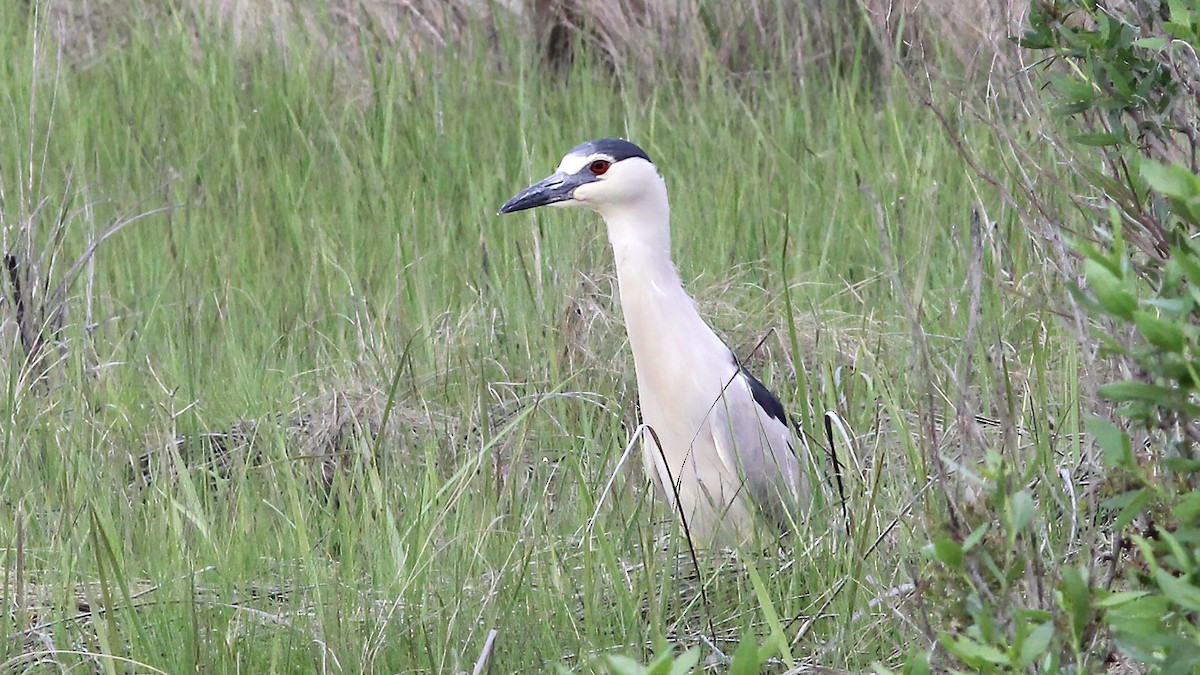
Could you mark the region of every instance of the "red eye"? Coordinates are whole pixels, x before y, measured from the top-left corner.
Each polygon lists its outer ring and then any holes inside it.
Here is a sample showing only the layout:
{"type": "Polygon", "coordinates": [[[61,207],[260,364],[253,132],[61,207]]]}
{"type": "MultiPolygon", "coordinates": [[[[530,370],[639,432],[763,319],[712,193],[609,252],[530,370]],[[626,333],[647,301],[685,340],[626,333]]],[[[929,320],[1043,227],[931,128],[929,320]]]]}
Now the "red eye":
{"type": "Polygon", "coordinates": [[[589,169],[593,174],[599,176],[607,172],[611,165],[610,161],[602,160],[595,160],[590,164],[589,169]]]}

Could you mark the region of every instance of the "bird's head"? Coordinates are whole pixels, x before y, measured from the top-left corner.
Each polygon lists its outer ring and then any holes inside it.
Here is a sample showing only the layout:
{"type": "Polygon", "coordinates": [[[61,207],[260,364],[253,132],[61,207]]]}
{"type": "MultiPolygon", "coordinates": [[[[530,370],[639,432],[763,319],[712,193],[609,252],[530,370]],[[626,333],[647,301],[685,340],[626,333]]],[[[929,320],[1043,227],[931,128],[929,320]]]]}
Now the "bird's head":
{"type": "Polygon", "coordinates": [[[665,187],[657,169],[640,147],[626,140],[614,138],[602,138],[578,145],[566,154],[553,174],[521,191],[505,203],[499,210],[500,215],[547,205],[560,206],[582,206],[605,214],[615,209],[638,204],[648,198],[661,196],[665,201],[665,187]]]}

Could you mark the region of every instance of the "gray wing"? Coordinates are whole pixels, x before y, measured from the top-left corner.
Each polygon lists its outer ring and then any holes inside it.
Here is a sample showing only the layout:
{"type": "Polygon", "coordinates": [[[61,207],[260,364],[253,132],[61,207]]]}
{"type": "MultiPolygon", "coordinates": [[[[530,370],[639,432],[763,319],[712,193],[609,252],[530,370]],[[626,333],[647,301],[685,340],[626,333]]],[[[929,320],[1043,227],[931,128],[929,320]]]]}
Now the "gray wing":
{"type": "Polygon", "coordinates": [[[801,469],[794,450],[792,433],[781,404],[759,381],[742,368],[726,387],[724,398],[717,401],[710,415],[710,428],[718,454],[728,470],[738,476],[745,490],[758,507],[769,519],[786,528],[797,514],[803,496],[801,469]]]}

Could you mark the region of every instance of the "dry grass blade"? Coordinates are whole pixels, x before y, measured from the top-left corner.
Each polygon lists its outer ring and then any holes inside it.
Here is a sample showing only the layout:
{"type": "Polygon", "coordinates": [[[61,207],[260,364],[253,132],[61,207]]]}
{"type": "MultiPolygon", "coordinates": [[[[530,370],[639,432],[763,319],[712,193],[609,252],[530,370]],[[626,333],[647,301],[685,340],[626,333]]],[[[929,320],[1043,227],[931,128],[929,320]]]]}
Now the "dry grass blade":
{"type": "Polygon", "coordinates": [[[484,675],[491,672],[492,659],[498,633],[497,629],[490,629],[487,635],[484,645],[472,671],[472,675],[484,675]]]}
{"type": "Polygon", "coordinates": [[[92,240],[81,254],[76,258],[49,295],[48,310],[50,314],[56,315],[62,312],[65,305],[66,292],[71,286],[84,266],[92,259],[100,245],[126,227],[147,217],[170,211],[178,207],[178,205],[171,205],[150,210],[118,221],[110,226],[99,236],[92,240]]]}
{"type": "MultiPolygon", "coordinates": [[[[44,244],[38,244],[35,239],[39,215],[49,202],[47,197],[21,224],[15,242],[3,255],[4,273],[9,289],[5,295],[13,309],[12,319],[16,327],[23,353],[25,381],[30,387],[45,383],[52,368],[66,358],[67,347],[63,340],[62,333],[67,324],[68,293],[81,272],[94,258],[100,246],[127,226],[148,217],[177,208],[170,206],[149,210],[113,223],[98,236],[92,239],[61,275],[56,272],[56,262],[62,252],[69,225],[90,208],[91,203],[74,212],[70,211],[70,200],[64,201],[52,231],[44,244]],[[58,360],[51,361],[45,348],[48,343],[58,346],[58,360]]],[[[71,187],[69,182],[65,189],[71,194],[71,187]]]]}
{"type": "Polygon", "coordinates": [[[610,492],[625,463],[638,446],[639,441],[646,443],[645,436],[649,429],[647,425],[641,423],[631,436],[610,475],[596,502],[596,506],[592,515],[584,528],[585,532],[590,535],[594,529],[595,523],[610,492]]]}
{"type": "Polygon", "coordinates": [[[982,319],[983,239],[980,206],[971,211],[969,231],[969,251],[966,283],[968,290],[967,326],[963,339],[959,359],[954,375],[954,384],[958,393],[955,408],[958,427],[964,435],[964,447],[981,448],[985,446],[970,397],[972,391],[973,359],[979,329],[982,319]]]}

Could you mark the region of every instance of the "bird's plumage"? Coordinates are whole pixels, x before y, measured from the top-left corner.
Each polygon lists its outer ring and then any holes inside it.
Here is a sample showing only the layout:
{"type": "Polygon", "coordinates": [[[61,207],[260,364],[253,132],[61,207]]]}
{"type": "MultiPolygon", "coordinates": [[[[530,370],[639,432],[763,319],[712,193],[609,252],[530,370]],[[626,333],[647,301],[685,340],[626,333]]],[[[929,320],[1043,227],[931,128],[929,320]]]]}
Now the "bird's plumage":
{"type": "Polygon", "coordinates": [[[665,182],[642,148],[622,139],[599,139],[576,146],[565,156],[554,174],[519,193],[500,209],[504,213],[545,205],[585,206],[600,213],[605,220],[616,263],[621,304],[635,366],[643,422],[655,431],[643,441],[644,460],[648,473],[697,539],[714,543],[742,543],[753,534],[759,514],[780,529],[788,529],[807,493],[790,428],[781,404],[761,383],[740,366],[734,354],[704,321],[682,283],[670,256],[670,211],[665,182]]]}

